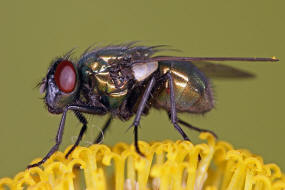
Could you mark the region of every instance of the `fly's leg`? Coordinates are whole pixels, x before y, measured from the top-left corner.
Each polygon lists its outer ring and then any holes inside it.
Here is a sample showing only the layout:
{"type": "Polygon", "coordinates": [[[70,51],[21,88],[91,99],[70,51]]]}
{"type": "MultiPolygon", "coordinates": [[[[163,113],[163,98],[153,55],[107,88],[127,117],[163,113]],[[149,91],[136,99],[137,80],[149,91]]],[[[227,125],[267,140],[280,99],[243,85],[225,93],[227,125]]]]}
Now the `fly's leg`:
{"type": "Polygon", "coordinates": [[[152,77],[144,93],[141,101],[138,107],[138,109],[134,120],[132,126],[134,126],[134,139],[136,152],[138,153],[142,156],[144,156],[142,152],[140,151],[138,143],[138,127],[140,122],[141,116],[148,100],[152,90],[155,84],[155,77],[152,77]]]}
{"type": "Polygon", "coordinates": [[[65,156],[65,158],[69,158],[68,157],[79,144],[82,139],[83,136],[86,131],[87,127],[87,121],[85,117],[78,111],[75,110],[73,111],[75,115],[78,119],[83,125],[78,136],[76,141],[72,147],[65,156]]]}
{"type": "Polygon", "coordinates": [[[144,155],[141,151],[138,144],[138,126],[134,126],[134,136],[135,146],[136,152],[140,155],[144,157],[144,155]]]}
{"type": "Polygon", "coordinates": [[[61,144],[64,128],[66,117],[67,108],[63,113],[60,123],[57,133],[55,141],[56,141],[56,143],[50,150],[42,160],[37,163],[30,165],[27,166],[27,168],[30,168],[39,166],[45,162],[49,157],[57,151],[60,144],[61,144]]]}
{"type": "Polygon", "coordinates": [[[166,75],[168,79],[170,91],[170,100],[171,106],[170,104],[171,109],[169,114],[168,114],[170,119],[174,126],[179,132],[182,136],[183,136],[184,140],[190,140],[185,133],[177,123],[179,123],[189,128],[190,129],[195,130],[201,133],[202,132],[208,132],[210,133],[217,138],[217,135],[212,131],[204,129],[201,129],[197,127],[193,126],[190,124],[178,118],[177,116],[175,104],[175,98],[174,91],[173,80],[171,75],[172,74],[168,72],[166,75]]]}
{"type": "Polygon", "coordinates": [[[178,118],[178,123],[179,123],[190,129],[197,131],[200,133],[203,132],[208,132],[212,134],[215,138],[218,138],[216,134],[212,131],[211,130],[203,129],[196,127],[178,118]]]}
{"type": "Polygon", "coordinates": [[[101,131],[96,138],[93,143],[96,144],[100,143],[102,139],[104,134],[109,127],[111,123],[112,119],[112,116],[110,116],[107,121],[104,125],[102,129],[102,133],[101,131]]]}
{"type": "Polygon", "coordinates": [[[171,121],[175,128],[182,136],[184,140],[190,141],[190,140],[186,134],[181,128],[178,124],[176,108],[175,97],[174,90],[173,79],[170,72],[169,71],[166,75],[168,79],[168,82],[170,90],[170,117],[171,121]]]}
{"type": "MultiPolygon", "coordinates": [[[[106,113],[106,109],[104,107],[100,107],[76,105],[70,105],[66,107],[65,108],[62,115],[62,116],[57,133],[55,141],[56,141],[56,143],[50,150],[42,160],[37,163],[30,165],[27,166],[27,168],[37,167],[44,163],[48,158],[58,150],[59,146],[61,143],[64,129],[67,111],[70,110],[86,113],[93,114],[104,114],[106,113]]],[[[83,134],[84,132],[84,127],[81,130],[83,134]]],[[[79,141],[81,140],[80,138],[79,141]]]]}
{"type": "MultiPolygon", "coordinates": [[[[196,127],[184,121],[177,117],[177,122],[188,128],[192,130],[198,131],[199,133],[204,132],[208,132],[212,134],[215,138],[218,138],[216,134],[212,131],[211,130],[203,129],[196,127]]],[[[168,115],[169,119],[171,119],[171,115],[169,112],[168,115]]]]}

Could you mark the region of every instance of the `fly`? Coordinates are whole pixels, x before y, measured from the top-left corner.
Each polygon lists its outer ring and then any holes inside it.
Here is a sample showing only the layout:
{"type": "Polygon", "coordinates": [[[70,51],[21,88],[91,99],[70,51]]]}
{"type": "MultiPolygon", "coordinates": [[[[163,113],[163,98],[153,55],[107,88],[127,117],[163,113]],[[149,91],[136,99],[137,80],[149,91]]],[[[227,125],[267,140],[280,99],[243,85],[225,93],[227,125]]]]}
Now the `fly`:
{"type": "MultiPolygon", "coordinates": [[[[80,132],[75,143],[65,156],[67,158],[78,145],[86,131],[88,123],[83,113],[97,115],[110,115],[102,130],[104,132],[108,129],[113,118],[116,117],[125,121],[135,116],[132,126],[134,129],[134,142],[137,153],[143,155],[138,144],[138,128],[142,114],[147,116],[149,109],[154,108],[166,111],[173,126],[182,136],[184,140],[190,140],[180,126],[181,125],[200,132],[210,132],[215,135],[212,131],[195,127],[177,117],[177,112],[185,112],[198,114],[202,114],[211,110],[214,105],[213,92],[209,78],[245,78],[254,77],[250,73],[224,65],[212,63],[212,62],[233,61],[249,61],[253,62],[258,61],[262,62],[266,61],[275,62],[279,60],[274,57],[268,58],[213,57],[184,57],[162,56],[152,56],[156,53],[162,51],[161,46],[137,46],[132,43],[123,45],[109,46],[86,51],[83,54],[77,61],[70,59],[72,52],[54,60],[49,68],[46,76],[40,84],[40,91],[45,94],[44,101],[47,106],[49,112],[53,114],[62,114],[62,116],[56,137],[56,143],[42,160],[37,163],[28,166],[28,168],[39,166],[45,162],[49,157],[57,151],[61,143],[66,119],[66,115],[69,110],[73,112],[82,125],[80,132]]],[[[98,143],[102,138],[101,132],[93,143],[98,143]]]]}

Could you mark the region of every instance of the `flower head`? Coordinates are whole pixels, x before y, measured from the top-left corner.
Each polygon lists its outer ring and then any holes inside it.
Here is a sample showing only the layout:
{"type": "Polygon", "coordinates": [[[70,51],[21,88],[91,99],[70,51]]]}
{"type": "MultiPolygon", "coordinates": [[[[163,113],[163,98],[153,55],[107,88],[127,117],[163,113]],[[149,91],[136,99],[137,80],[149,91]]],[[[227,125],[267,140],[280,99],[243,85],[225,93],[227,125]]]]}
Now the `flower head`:
{"type": "MultiPolygon", "coordinates": [[[[208,141],[207,143],[195,145],[186,141],[181,141],[173,142],[169,141],[149,143],[139,142],[140,146],[146,157],[142,157],[136,153],[133,145],[122,143],[117,144],[111,149],[104,145],[93,145],[88,148],[84,147],[78,147],[67,160],[64,156],[68,149],[64,153],[58,152],[51,157],[41,168],[34,168],[18,173],[13,179],[9,178],[4,178],[0,179],[0,189],[72,189],[103,190],[107,189],[126,190],[167,190],[171,189],[178,190],[200,190],[204,189],[209,190],[237,190],[241,189],[248,190],[259,190],[272,189],[280,190],[285,189],[285,176],[281,172],[278,166],[274,164],[264,164],[261,157],[252,154],[246,150],[234,150],[231,145],[225,142],[221,141],[216,142],[213,136],[208,133],[201,133],[200,138],[208,141]]],[[[32,162],[38,162],[41,159],[37,159],[32,162]]]]}

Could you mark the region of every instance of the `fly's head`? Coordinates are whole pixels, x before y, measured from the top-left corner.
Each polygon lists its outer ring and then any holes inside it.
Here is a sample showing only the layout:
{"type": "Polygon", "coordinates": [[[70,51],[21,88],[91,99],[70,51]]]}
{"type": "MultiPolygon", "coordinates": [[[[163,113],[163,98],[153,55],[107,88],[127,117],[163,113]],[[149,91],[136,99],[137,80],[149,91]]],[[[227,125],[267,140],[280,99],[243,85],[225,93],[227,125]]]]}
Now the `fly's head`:
{"type": "Polygon", "coordinates": [[[65,106],[74,102],[78,94],[79,84],[79,78],[77,69],[76,65],[69,60],[64,58],[59,58],[53,62],[50,67],[46,76],[42,81],[40,87],[40,92],[45,94],[45,102],[48,108],[49,112],[59,114],[63,112],[65,106]]]}

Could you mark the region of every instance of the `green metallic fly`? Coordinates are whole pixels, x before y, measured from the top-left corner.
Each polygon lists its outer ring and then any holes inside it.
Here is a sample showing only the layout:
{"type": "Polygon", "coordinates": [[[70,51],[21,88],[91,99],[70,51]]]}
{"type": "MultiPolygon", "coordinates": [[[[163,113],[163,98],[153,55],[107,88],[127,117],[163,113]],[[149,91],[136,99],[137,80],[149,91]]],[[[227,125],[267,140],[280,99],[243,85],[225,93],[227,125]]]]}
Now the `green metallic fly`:
{"type": "MultiPolygon", "coordinates": [[[[109,127],[113,118],[117,117],[122,120],[128,120],[135,115],[132,127],[134,127],[134,139],[136,151],[140,154],[143,155],[138,146],[138,128],[140,121],[142,115],[147,115],[150,108],[162,109],[166,111],[174,127],[182,136],[184,140],[190,140],[181,128],[179,124],[200,132],[211,131],[197,128],[183,121],[177,117],[177,112],[185,112],[198,114],[202,114],[211,110],[214,105],[213,94],[210,81],[207,77],[213,78],[217,77],[230,78],[245,78],[252,77],[252,74],[225,65],[215,64],[210,62],[227,61],[269,61],[274,62],[279,60],[275,58],[250,58],[228,57],[182,57],[160,56],[152,56],[156,53],[161,51],[163,46],[137,46],[132,43],[129,44],[103,47],[85,51],[78,61],[71,61],[71,52],[54,60],[49,68],[46,76],[39,85],[41,92],[46,94],[44,99],[50,113],[55,114],[62,114],[62,116],[56,138],[56,143],[50,150],[46,156],[39,162],[28,166],[28,168],[39,166],[47,160],[58,148],[61,143],[64,129],[67,111],[71,110],[83,125],[75,143],[66,155],[66,158],[78,145],[87,129],[87,121],[83,113],[98,115],[104,115],[108,114],[111,115],[102,129],[103,133],[109,127]]],[[[100,133],[94,143],[99,143],[103,135],[100,133]]]]}

